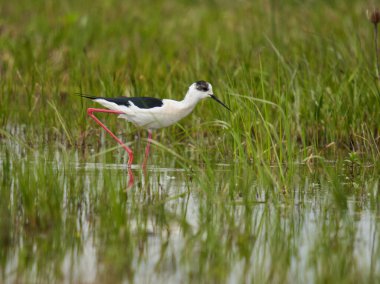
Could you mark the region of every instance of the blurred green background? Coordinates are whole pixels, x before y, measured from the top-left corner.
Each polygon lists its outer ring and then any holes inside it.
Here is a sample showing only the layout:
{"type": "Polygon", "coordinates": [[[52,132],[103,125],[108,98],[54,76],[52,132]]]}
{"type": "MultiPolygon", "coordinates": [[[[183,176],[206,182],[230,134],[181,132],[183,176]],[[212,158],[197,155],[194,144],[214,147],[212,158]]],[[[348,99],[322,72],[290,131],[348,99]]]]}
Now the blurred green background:
{"type": "MultiPolygon", "coordinates": [[[[233,153],[239,158],[254,157],[256,153],[275,146],[277,152],[285,152],[293,159],[297,156],[291,148],[313,147],[319,149],[334,142],[340,149],[358,151],[377,156],[379,109],[379,95],[374,60],[373,26],[366,17],[366,11],[374,7],[359,1],[271,1],[29,1],[5,2],[1,4],[0,36],[1,96],[0,126],[4,128],[10,124],[28,124],[27,137],[32,141],[46,133],[68,134],[70,144],[80,144],[82,137],[95,126],[85,115],[85,107],[93,104],[83,102],[72,94],[80,92],[101,96],[152,96],[182,99],[189,85],[196,80],[207,80],[213,84],[215,93],[234,110],[230,116],[211,101],[196,108],[195,114],[180,123],[188,130],[187,140],[211,130],[200,122],[219,120],[225,121],[231,129],[224,141],[225,145],[221,151],[233,153]],[[236,142],[245,144],[244,155],[238,153],[236,142]],[[286,149],[279,149],[281,143],[288,143],[286,149]],[[69,133],[62,130],[63,121],[69,133]]],[[[157,134],[170,139],[163,144],[178,142],[179,128],[172,127],[157,134]]]]}

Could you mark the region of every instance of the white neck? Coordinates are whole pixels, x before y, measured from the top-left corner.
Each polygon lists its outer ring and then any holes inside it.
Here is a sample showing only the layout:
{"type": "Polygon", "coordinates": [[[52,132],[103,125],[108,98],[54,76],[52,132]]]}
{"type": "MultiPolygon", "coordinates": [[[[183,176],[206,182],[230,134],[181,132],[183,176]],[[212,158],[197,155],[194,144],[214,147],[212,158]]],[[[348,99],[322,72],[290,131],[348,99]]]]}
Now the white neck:
{"type": "Polygon", "coordinates": [[[190,108],[192,111],[196,105],[202,98],[198,97],[200,96],[195,96],[191,94],[189,93],[191,92],[187,92],[185,98],[180,102],[185,106],[183,107],[190,108]]]}

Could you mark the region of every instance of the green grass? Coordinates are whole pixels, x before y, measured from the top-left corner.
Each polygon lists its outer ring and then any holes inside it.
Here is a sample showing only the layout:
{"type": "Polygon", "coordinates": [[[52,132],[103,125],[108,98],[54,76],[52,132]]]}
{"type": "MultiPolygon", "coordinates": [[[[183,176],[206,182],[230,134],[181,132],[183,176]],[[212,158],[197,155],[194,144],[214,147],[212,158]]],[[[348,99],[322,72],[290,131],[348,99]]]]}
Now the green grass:
{"type": "MultiPolygon", "coordinates": [[[[218,283],[222,282],[293,283],[339,283],[378,282],[380,278],[378,233],[379,195],[379,161],[380,82],[376,78],[373,27],[366,17],[367,5],[361,1],[226,1],[70,1],[21,1],[0,4],[0,282],[154,282],[218,283]],[[233,110],[229,112],[209,99],[198,105],[192,114],[174,126],[156,131],[147,173],[138,167],[132,168],[136,183],[128,190],[129,177],[125,166],[128,156],[86,114],[86,109],[95,105],[74,95],[80,93],[104,96],[151,96],[181,100],[189,85],[198,80],[206,80],[212,83],[215,94],[233,110]]],[[[101,115],[102,120],[124,140],[130,143],[136,157],[135,164],[142,164],[147,132],[113,116],[101,115]]]]}
{"type": "Polygon", "coordinates": [[[88,158],[71,149],[59,154],[51,147],[36,157],[19,155],[11,157],[7,154],[15,146],[9,144],[1,149],[6,155],[2,158],[1,185],[0,257],[2,281],[40,282],[51,281],[89,281],[94,283],[131,281],[186,282],[225,282],[229,279],[233,281],[264,282],[332,283],[375,282],[379,281],[378,210],[379,201],[378,168],[339,163],[313,167],[312,173],[307,167],[297,167],[292,180],[287,181],[287,192],[273,184],[273,180],[279,172],[278,168],[271,168],[271,177],[252,174],[253,169],[239,166],[218,166],[190,172],[170,169],[155,169],[145,173],[134,170],[135,186],[127,190],[128,180],[126,168],[102,162],[96,166],[88,162],[88,158]]]}
{"type": "MultiPolygon", "coordinates": [[[[217,159],[249,160],[280,163],[306,158],[310,153],[319,154],[329,143],[335,143],[334,148],[359,152],[374,160],[379,156],[378,144],[379,98],[378,83],[375,79],[372,27],[364,13],[367,8],[359,0],[348,5],[345,1],[290,2],[281,5],[275,1],[254,4],[244,1],[234,4],[227,1],[193,3],[189,2],[141,1],[135,3],[112,1],[98,1],[90,4],[67,1],[56,3],[38,1],[31,4],[3,4],[0,43],[2,51],[1,109],[0,120],[3,129],[10,123],[28,125],[26,140],[33,144],[44,134],[47,143],[61,135],[65,145],[80,145],[94,140],[94,134],[101,131],[85,116],[85,108],[92,104],[73,95],[76,91],[105,96],[133,95],[165,97],[182,99],[189,84],[200,79],[208,80],[214,85],[215,93],[230,105],[233,111],[230,115],[210,100],[197,107],[193,115],[180,122],[184,128],[172,127],[158,132],[156,136],[159,141],[178,150],[186,143],[194,141],[195,152],[202,155],[203,144],[215,150],[217,159]],[[219,127],[218,119],[224,121],[227,128],[219,127]]],[[[125,122],[110,118],[108,123],[114,128],[125,129],[125,122]]],[[[129,126],[128,133],[135,132],[134,126],[129,126]]],[[[130,133],[125,140],[133,140],[130,133]]]]}

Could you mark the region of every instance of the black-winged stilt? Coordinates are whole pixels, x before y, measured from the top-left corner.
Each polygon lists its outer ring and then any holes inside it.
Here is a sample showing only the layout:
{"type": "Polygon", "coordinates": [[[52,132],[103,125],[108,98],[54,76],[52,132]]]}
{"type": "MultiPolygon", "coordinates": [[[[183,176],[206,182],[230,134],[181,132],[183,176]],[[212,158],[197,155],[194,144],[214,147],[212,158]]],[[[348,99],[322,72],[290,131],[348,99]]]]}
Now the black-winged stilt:
{"type": "Polygon", "coordinates": [[[148,143],[145,152],[144,166],[146,165],[146,161],[149,153],[152,134],[152,130],[170,126],[191,113],[191,112],[199,101],[205,98],[212,98],[230,111],[230,109],[213,94],[212,87],[210,83],[203,81],[199,81],[191,84],[182,102],[169,99],[161,99],[149,97],[126,97],[110,98],[89,96],[80,94],[80,96],[90,99],[98,103],[108,109],[88,108],[87,111],[88,115],[116,140],[127,152],[129,156],[128,166],[131,166],[133,159],[133,151],[128,147],[113,133],[94,115],[95,112],[118,114],[120,118],[124,118],[137,126],[144,128],[148,130],[148,143]]]}

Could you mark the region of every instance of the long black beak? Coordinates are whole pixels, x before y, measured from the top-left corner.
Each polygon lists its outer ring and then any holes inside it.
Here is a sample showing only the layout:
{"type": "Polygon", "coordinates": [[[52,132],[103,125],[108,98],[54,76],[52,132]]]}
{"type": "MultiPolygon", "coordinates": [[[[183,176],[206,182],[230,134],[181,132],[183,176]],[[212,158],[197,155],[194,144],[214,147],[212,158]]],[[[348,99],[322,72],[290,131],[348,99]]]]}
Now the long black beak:
{"type": "Polygon", "coordinates": [[[213,94],[209,96],[216,101],[230,111],[231,111],[229,107],[228,107],[222,102],[213,94]]]}

